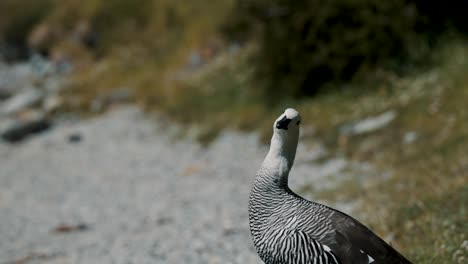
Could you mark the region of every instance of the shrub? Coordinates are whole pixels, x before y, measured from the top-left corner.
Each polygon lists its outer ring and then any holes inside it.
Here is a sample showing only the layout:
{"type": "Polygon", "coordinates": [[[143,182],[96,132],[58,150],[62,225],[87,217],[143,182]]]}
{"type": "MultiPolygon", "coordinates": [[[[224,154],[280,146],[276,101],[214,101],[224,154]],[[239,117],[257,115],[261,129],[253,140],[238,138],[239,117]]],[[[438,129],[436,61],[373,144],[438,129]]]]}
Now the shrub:
{"type": "Polygon", "coordinates": [[[468,33],[468,17],[465,12],[468,8],[468,1],[462,0],[449,0],[445,1],[433,0],[414,0],[419,11],[424,17],[420,28],[424,31],[429,31],[431,33],[436,35],[444,31],[448,28],[453,28],[463,33],[468,33]]]}
{"type": "Polygon", "coordinates": [[[0,44],[2,44],[14,48],[13,54],[5,54],[13,57],[18,56],[20,57],[27,56],[26,36],[37,22],[47,15],[49,9],[51,4],[51,0],[25,0],[21,1],[13,0],[2,0],[0,3],[0,44]]]}
{"type": "Polygon", "coordinates": [[[370,75],[376,67],[395,65],[400,68],[412,59],[424,57],[427,53],[426,38],[429,26],[434,26],[421,14],[430,15],[425,8],[423,13],[419,9],[422,2],[407,0],[381,1],[361,0],[316,0],[302,1],[266,0],[238,0],[232,15],[225,29],[229,36],[241,40],[248,38],[257,38],[260,45],[254,60],[257,70],[257,77],[261,82],[262,92],[273,100],[278,97],[313,95],[326,83],[347,81],[357,75],[362,76],[370,75]]]}
{"type": "Polygon", "coordinates": [[[92,22],[96,31],[103,43],[101,43],[104,49],[109,48],[117,42],[131,43],[146,25],[151,14],[152,8],[152,1],[140,0],[135,0],[131,1],[127,0],[112,0],[110,1],[102,1],[99,6],[99,7],[93,15],[92,22]]]}

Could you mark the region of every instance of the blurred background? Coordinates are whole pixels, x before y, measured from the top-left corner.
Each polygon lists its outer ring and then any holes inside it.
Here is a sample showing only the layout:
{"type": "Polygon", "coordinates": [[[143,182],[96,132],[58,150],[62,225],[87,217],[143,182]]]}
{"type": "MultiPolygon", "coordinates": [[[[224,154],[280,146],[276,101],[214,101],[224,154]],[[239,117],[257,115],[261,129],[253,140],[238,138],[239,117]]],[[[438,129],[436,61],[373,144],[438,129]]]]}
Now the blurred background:
{"type": "Polygon", "coordinates": [[[329,1],[233,0],[176,1],[164,0],[1,0],[0,6],[0,258],[3,263],[261,263],[250,242],[247,218],[247,202],[250,184],[267,150],[273,121],[287,106],[299,109],[303,119],[301,146],[290,180],[294,190],[307,198],[321,201],[351,214],[368,225],[415,263],[465,263],[468,259],[468,39],[468,1],[398,0],[390,1],[344,0],[329,1]]]}

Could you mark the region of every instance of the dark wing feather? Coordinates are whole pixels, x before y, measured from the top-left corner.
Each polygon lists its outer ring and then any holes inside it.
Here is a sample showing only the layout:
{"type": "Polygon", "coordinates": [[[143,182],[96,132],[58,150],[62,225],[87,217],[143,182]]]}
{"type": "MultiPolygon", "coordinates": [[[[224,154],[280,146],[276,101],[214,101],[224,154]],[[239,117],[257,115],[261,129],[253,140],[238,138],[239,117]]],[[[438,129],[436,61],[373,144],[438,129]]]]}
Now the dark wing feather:
{"type": "Polygon", "coordinates": [[[365,226],[355,219],[339,211],[329,208],[334,212],[330,215],[330,219],[334,231],[329,233],[323,240],[326,243],[330,245],[330,247],[341,260],[345,263],[359,264],[362,263],[368,263],[367,258],[363,258],[363,252],[371,256],[377,264],[383,263],[388,264],[410,264],[412,263],[408,260],[365,226]]]}

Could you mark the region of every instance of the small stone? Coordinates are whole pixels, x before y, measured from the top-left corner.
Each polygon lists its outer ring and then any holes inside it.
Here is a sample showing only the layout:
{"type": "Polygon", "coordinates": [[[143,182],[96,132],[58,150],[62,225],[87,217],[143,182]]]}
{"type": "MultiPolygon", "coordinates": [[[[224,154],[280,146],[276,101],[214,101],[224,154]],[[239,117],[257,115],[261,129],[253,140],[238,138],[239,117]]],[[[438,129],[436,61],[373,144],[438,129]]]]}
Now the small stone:
{"type": "Polygon", "coordinates": [[[464,240],[461,245],[460,248],[464,249],[464,250],[468,251],[468,240],[464,240]]]}
{"type": "Polygon", "coordinates": [[[344,126],[339,129],[340,134],[351,135],[358,135],[375,131],[385,127],[386,126],[395,119],[397,115],[395,111],[391,110],[380,115],[364,119],[349,125],[349,124],[344,126]]]}
{"type": "Polygon", "coordinates": [[[199,52],[197,51],[192,51],[189,58],[189,67],[193,69],[200,67],[203,62],[202,58],[199,52]]]}
{"type": "Polygon", "coordinates": [[[31,70],[32,70],[34,74],[40,77],[44,77],[53,72],[53,68],[51,63],[45,58],[41,55],[36,53],[31,56],[30,61],[31,70]]]}
{"type": "Polygon", "coordinates": [[[157,219],[156,223],[159,225],[164,225],[168,224],[172,221],[174,220],[170,217],[161,217],[157,219]]]}
{"type": "Polygon", "coordinates": [[[8,87],[4,86],[0,83],[0,101],[3,100],[5,100],[12,96],[13,92],[8,87]]]}
{"type": "Polygon", "coordinates": [[[410,144],[414,142],[418,137],[418,133],[413,131],[411,132],[409,132],[405,133],[403,140],[404,143],[406,144],[410,144]]]}
{"type": "Polygon", "coordinates": [[[60,108],[63,104],[64,101],[63,98],[57,95],[55,95],[45,98],[44,102],[43,103],[43,110],[47,113],[51,113],[55,111],[60,108]]]}
{"type": "Polygon", "coordinates": [[[35,89],[29,89],[10,98],[8,100],[4,102],[3,107],[2,107],[0,112],[1,112],[6,115],[9,115],[14,114],[27,108],[39,104],[43,97],[43,94],[39,91],[35,89]]]}
{"type": "Polygon", "coordinates": [[[68,136],[68,142],[73,143],[79,143],[82,139],[83,138],[81,134],[79,133],[73,133],[68,136]]]}
{"type": "Polygon", "coordinates": [[[233,228],[224,228],[223,231],[223,235],[226,236],[230,236],[236,234],[237,231],[233,228]]]}
{"type": "Polygon", "coordinates": [[[18,142],[24,139],[29,135],[39,133],[49,129],[51,125],[50,121],[46,118],[44,114],[36,111],[30,111],[26,113],[23,113],[15,119],[8,119],[0,125],[0,136],[4,141],[12,143],[18,142]]]}

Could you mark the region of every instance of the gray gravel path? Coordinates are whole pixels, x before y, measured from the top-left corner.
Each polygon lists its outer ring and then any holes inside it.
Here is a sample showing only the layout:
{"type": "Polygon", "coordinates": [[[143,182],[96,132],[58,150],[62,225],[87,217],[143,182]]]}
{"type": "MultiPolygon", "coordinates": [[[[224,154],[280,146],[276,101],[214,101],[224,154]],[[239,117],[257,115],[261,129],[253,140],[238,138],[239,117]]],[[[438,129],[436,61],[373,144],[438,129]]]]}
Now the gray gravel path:
{"type": "MultiPolygon", "coordinates": [[[[261,263],[252,246],[248,226],[247,204],[250,186],[256,171],[267,152],[267,147],[258,145],[256,136],[230,132],[226,132],[207,149],[203,149],[189,139],[174,139],[166,125],[158,125],[146,119],[140,111],[131,107],[114,111],[97,118],[73,124],[62,124],[51,131],[29,139],[23,143],[16,145],[0,144],[0,263],[226,263],[261,263]],[[70,232],[53,232],[56,227],[67,225],[72,226],[82,224],[87,228],[70,232]],[[82,140],[72,144],[67,139],[74,133],[81,134],[82,140]]],[[[297,164],[291,176],[293,189],[304,184],[316,183],[346,166],[346,161],[334,160],[319,166],[311,163],[321,152],[300,146],[297,164]]]]}

